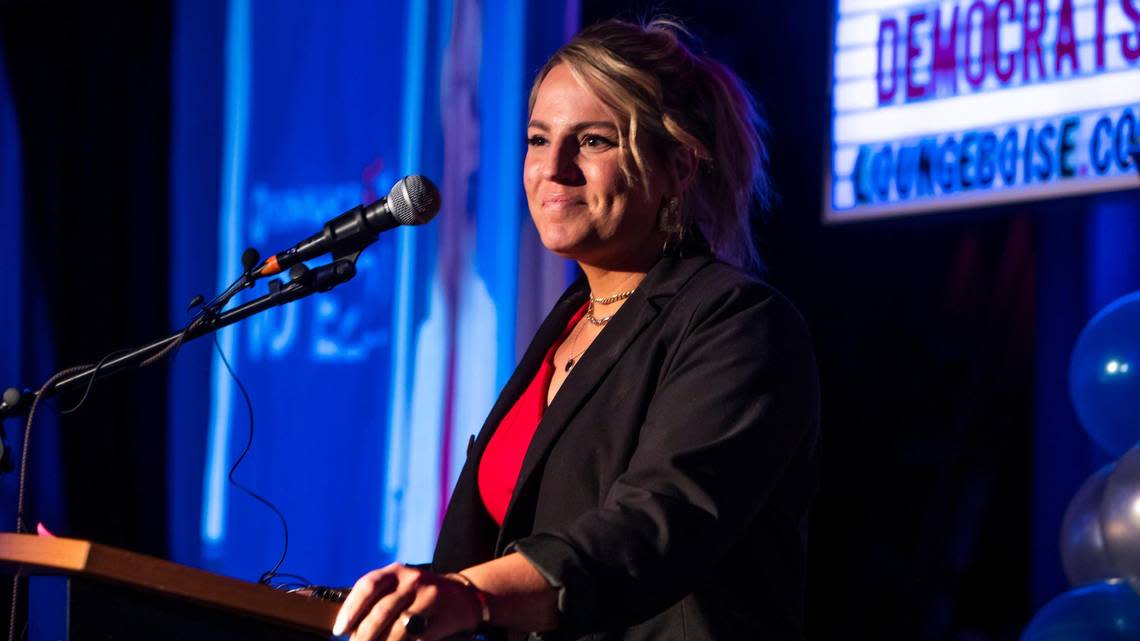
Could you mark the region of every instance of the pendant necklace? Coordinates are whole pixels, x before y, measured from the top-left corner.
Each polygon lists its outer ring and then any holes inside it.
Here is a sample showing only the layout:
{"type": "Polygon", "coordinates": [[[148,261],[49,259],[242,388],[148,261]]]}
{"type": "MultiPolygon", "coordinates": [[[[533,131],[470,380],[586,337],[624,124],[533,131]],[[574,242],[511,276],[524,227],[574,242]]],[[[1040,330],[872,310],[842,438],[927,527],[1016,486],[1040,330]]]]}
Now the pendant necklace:
{"type": "Polygon", "coordinates": [[[576,359],[581,356],[581,353],[575,354],[574,349],[576,346],[577,340],[583,326],[580,322],[575,329],[574,337],[572,340],[570,348],[570,354],[564,366],[564,371],[569,372],[576,362],[576,359]]]}
{"type": "MultiPolygon", "coordinates": [[[[627,299],[636,291],[636,286],[633,290],[624,291],[605,297],[596,297],[591,290],[588,295],[589,301],[583,319],[595,326],[604,326],[613,318],[614,314],[598,318],[594,314],[594,305],[607,305],[627,299]]],[[[576,354],[574,352],[583,324],[579,323],[575,330],[570,349],[570,354],[564,366],[564,371],[569,372],[585,350],[576,354]]],[[[635,274],[631,274],[623,281],[623,285],[633,278],[635,274]]]]}

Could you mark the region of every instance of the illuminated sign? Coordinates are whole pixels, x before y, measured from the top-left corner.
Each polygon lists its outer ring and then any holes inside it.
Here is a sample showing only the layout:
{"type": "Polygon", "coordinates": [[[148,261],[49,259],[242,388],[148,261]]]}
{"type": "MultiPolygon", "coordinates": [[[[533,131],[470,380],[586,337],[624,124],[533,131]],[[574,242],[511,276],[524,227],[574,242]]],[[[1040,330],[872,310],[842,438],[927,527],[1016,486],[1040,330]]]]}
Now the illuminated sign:
{"type": "Polygon", "coordinates": [[[830,161],[826,172],[825,220],[835,222],[1137,187],[1140,183],[1130,152],[1140,140],[1140,0],[985,0],[933,2],[898,0],[839,0],[833,50],[830,161]]]}

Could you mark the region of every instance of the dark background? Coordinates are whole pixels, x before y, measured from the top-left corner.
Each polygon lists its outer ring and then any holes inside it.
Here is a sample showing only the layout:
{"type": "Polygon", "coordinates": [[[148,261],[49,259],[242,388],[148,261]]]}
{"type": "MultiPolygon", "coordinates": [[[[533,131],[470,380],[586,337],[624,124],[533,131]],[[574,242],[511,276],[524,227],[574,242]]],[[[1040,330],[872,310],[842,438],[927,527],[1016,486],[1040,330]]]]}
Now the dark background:
{"type": "MultiPolygon", "coordinates": [[[[823,485],[811,522],[808,633],[814,639],[1015,639],[1031,615],[1030,560],[1031,448],[1033,401],[1035,230],[1042,214],[1036,206],[824,227],[820,222],[828,118],[831,2],[812,0],[792,2],[736,3],[707,1],[668,3],[669,12],[685,20],[711,54],[735,67],[761,101],[769,123],[770,169],[780,200],[758,232],[771,280],[801,307],[816,340],[823,395],[823,485]]],[[[615,14],[614,2],[586,2],[583,25],[615,14]]],[[[647,4],[632,2],[616,12],[629,18],[645,14],[647,4]]]]}
{"type": "MultiPolygon", "coordinates": [[[[831,2],[733,2],[705,0],[655,3],[654,7],[683,18],[709,51],[738,70],[761,100],[770,126],[771,173],[780,199],[757,229],[771,280],[800,307],[814,332],[823,382],[824,480],[812,520],[808,613],[809,637],[956,640],[1013,639],[1044,600],[1065,589],[1056,544],[1060,512],[1097,457],[1072,415],[1064,383],[1068,351],[1090,314],[1091,214],[1110,196],[827,227],[820,224],[828,100],[831,2]]],[[[29,319],[25,381],[41,381],[56,367],[94,361],[108,350],[161,335],[171,326],[166,307],[170,117],[171,3],[151,1],[123,11],[17,2],[0,5],[0,40],[23,136],[29,319]]],[[[166,374],[160,366],[138,376],[108,380],[78,416],[59,418],[64,524],[73,535],[162,556],[167,552],[164,431],[166,374]]],[[[646,3],[584,1],[583,24],[614,15],[646,14],[646,3]]]]}
{"type": "MultiPolygon", "coordinates": [[[[138,344],[167,333],[168,196],[170,109],[170,4],[163,2],[145,3],[129,11],[109,12],[104,6],[78,5],[66,8],[37,2],[0,4],[0,44],[19,121],[23,154],[26,318],[23,343],[24,383],[33,386],[63,367],[95,362],[112,350],[138,344]]],[[[166,374],[163,364],[140,376],[104,379],[79,413],[60,417],[59,472],[64,502],[52,523],[90,538],[160,555],[165,551],[165,437],[160,417],[165,416],[166,374]]],[[[58,402],[60,410],[74,405],[78,398],[68,397],[58,402]]],[[[5,380],[0,388],[19,383],[5,380]]],[[[50,445],[33,441],[33,448],[50,445]]]]}

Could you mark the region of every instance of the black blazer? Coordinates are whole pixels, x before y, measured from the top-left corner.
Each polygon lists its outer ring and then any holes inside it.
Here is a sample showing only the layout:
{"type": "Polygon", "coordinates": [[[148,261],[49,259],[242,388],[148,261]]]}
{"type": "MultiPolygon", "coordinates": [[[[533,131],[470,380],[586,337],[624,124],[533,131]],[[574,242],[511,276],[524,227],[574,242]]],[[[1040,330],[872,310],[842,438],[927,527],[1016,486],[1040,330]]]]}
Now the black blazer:
{"type": "Polygon", "coordinates": [[[588,294],[583,280],[568,289],[545,320],[471,446],[444,519],[432,566],[438,572],[456,571],[512,551],[522,552],[559,591],[560,628],[540,636],[547,639],[791,640],[801,638],[807,511],[817,484],[818,387],[814,357],[805,324],[789,302],[771,288],[710,257],[662,258],[581,358],[546,411],[528,450],[501,530],[486,513],[476,486],[478,463],[495,428],[537,372],[540,361],[588,294]]]}

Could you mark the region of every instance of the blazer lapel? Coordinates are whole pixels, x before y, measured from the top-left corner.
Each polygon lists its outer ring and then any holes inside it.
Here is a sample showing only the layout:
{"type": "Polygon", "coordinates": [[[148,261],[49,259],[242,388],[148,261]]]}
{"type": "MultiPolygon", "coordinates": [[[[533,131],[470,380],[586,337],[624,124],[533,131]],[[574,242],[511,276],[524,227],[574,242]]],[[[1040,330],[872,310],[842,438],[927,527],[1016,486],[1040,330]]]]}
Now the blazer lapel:
{"type": "MultiPolygon", "coordinates": [[[[664,258],[654,267],[638,289],[619,310],[572,370],[546,411],[527,450],[516,486],[506,513],[502,533],[506,534],[520,496],[560,434],[564,431],[581,406],[638,335],[654,320],[665,303],[697,270],[712,261],[708,258],[703,257],[696,259],[664,258]]],[[[542,343],[543,355],[557,335],[542,343]]],[[[501,535],[496,547],[498,553],[506,542],[501,535]]],[[[570,316],[561,317],[560,330],[564,328],[570,316]]],[[[522,379],[527,382],[534,376],[532,371],[529,376],[522,379]]]]}
{"type": "Polygon", "coordinates": [[[499,529],[487,514],[479,494],[477,482],[479,462],[493,434],[504,417],[533,378],[549,346],[556,340],[569,320],[585,299],[587,287],[583,281],[571,286],[561,297],[542,324],[509,380],[498,397],[478,435],[469,446],[466,460],[449,501],[433,558],[433,570],[441,572],[457,571],[487,558],[499,536],[499,529]]]}
{"type": "Polygon", "coordinates": [[[572,284],[557,302],[539,328],[524,354],[492,408],[473,446],[471,454],[478,460],[494,432],[506,414],[529,385],[536,374],[550,346],[561,335],[570,319],[586,299],[588,288],[583,279],[572,284]]]}

